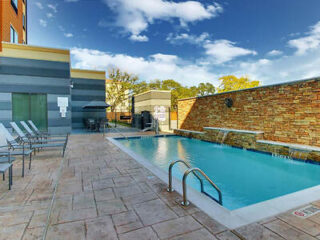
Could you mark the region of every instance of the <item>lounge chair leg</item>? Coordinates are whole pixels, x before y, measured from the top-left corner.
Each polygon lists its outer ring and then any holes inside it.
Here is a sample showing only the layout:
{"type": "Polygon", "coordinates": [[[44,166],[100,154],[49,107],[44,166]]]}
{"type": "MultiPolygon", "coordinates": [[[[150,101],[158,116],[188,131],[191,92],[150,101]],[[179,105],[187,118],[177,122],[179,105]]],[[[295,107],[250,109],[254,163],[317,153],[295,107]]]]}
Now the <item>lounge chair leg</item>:
{"type": "Polygon", "coordinates": [[[22,177],[24,177],[24,171],[25,159],[25,155],[23,155],[23,159],[21,160],[23,160],[22,169],[22,177]]]}
{"type": "Polygon", "coordinates": [[[11,190],[12,180],[12,165],[9,169],[9,190],[11,190]]]}
{"type": "Polygon", "coordinates": [[[29,171],[31,169],[31,165],[32,157],[32,151],[29,156],[29,171]]]}

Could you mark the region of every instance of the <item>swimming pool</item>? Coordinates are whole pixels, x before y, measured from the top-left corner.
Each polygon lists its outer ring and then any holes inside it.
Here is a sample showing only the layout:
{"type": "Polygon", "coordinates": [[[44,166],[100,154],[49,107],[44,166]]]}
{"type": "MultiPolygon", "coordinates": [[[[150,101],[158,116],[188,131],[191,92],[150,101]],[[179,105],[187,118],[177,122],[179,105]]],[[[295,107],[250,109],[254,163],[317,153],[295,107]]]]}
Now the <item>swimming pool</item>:
{"type": "MultiPolygon", "coordinates": [[[[248,151],[231,147],[178,136],[171,136],[167,137],[147,137],[123,139],[116,139],[123,145],[153,164],[166,171],[171,161],[182,159],[189,163],[191,166],[200,168],[209,176],[222,191],[223,201],[223,206],[229,210],[233,210],[278,197],[318,185],[320,182],[320,166],[318,165],[277,157],[257,152],[248,151]]],[[[173,169],[173,176],[180,180],[186,168],[181,165],[176,165],[173,169]]],[[[190,174],[187,184],[200,191],[200,183],[190,174]]],[[[206,191],[217,198],[217,193],[208,183],[204,185],[206,191]]]]}

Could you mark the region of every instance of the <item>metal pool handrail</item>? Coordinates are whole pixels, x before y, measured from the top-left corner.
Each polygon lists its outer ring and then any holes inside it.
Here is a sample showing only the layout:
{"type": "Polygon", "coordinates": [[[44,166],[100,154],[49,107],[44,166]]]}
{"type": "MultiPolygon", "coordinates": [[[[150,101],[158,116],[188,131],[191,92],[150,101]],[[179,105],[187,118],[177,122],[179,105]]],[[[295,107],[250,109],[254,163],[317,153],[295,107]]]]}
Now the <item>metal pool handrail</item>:
{"type": "MultiPolygon", "coordinates": [[[[179,163],[183,163],[188,169],[192,168],[190,164],[189,164],[183,160],[179,159],[180,160],[177,160],[173,162],[169,165],[168,176],[169,180],[168,178],[168,186],[167,190],[168,192],[172,192],[175,190],[172,187],[172,169],[175,164],[179,163]]],[[[193,174],[197,177],[201,184],[201,193],[203,190],[203,182],[201,178],[195,173],[193,174]]]]}
{"type": "MultiPolygon", "coordinates": [[[[203,190],[203,186],[200,188],[202,188],[201,191],[203,193],[221,205],[222,205],[222,195],[221,191],[218,187],[201,169],[197,168],[191,168],[187,170],[186,170],[183,176],[182,182],[183,186],[183,201],[180,203],[184,206],[188,206],[189,204],[188,200],[187,199],[187,193],[186,180],[189,174],[192,173],[199,172],[212,186],[218,192],[219,196],[219,200],[217,200],[213,197],[204,191],[203,190]]],[[[203,185],[202,180],[201,181],[201,185],[203,185]]]]}

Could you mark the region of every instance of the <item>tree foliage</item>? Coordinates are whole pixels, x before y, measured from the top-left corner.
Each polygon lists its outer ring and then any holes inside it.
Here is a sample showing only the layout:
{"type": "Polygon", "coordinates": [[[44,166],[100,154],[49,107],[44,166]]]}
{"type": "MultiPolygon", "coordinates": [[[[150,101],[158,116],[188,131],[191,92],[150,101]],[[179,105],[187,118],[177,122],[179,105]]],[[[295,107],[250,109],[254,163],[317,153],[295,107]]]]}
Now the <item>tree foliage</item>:
{"type": "Polygon", "coordinates": [[[138,77],[134,75],[130,74],[126,72],[123,72],[119,69],[110,69],[109,72],[109,76],[110,82],[106,83],[109,85],[106,88],[106,100],[111,106],[111,111],[114,112],[116,108],[129,98],[128,97],[128,96],[132,91],[138,80],[138,77]]]}
{"type": "Polygon", "coordinates": [[[232,75],[228,75],[226,76],[220,77],[219,79],[221,82],[220,86],[217,89],[218,93],[232,91],[236,90],[249,88],[256,87],[260,85],[260,81],[252,81],[246,76],[245,76],[238,78],[236,76],[232,75]]]}

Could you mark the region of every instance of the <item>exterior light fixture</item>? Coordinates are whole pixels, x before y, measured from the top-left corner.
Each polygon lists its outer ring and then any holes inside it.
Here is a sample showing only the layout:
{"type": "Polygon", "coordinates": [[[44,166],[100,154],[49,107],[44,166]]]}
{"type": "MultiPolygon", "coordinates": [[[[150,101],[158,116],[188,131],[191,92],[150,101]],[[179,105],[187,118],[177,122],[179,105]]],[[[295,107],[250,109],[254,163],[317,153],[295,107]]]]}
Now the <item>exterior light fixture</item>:
{"type": "Polygon", "coordinates": [[[225,98],[224,103],[225,101],[225,105],[229,108],[231,108],[233,105],[233,100],[230,98],[225,98]]]}

